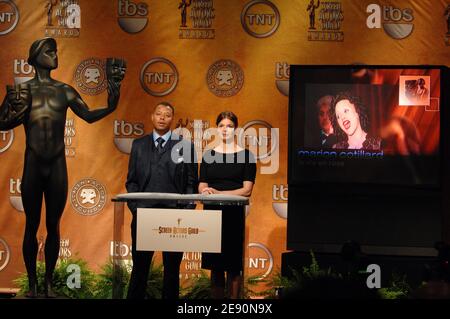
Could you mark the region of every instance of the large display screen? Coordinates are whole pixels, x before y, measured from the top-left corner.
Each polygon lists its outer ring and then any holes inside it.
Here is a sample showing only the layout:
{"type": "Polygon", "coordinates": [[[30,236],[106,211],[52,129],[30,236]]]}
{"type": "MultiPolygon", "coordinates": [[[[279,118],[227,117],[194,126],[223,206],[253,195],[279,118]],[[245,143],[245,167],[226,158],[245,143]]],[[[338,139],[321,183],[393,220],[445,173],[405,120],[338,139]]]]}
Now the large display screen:
{"type": "Polygon", "coordinates": [[[290,91],[290,150],[289,183],[293,185],[315,182],[403,185],[426,187],[440,187],[440,145],[441,67],[357,67],[291,66],[290,91]]]}

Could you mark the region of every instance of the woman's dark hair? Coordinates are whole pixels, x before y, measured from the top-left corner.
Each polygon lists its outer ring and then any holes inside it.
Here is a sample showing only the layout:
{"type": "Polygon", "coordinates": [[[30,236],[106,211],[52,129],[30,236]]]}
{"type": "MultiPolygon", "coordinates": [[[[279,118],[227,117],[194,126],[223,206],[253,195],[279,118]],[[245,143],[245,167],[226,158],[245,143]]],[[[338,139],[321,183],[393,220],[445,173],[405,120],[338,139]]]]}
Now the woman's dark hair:
{"type": "Polygon", "coordinates": [[[343,100],[347,100],[354,105],[356,111],[359,116],[359,120],[362,128],[368,134],[369,126],[369,120],[365,106],[358,97],[353,95],[349,92],[341,92],[334,96],[333,100],[331,104],[331,119],[335,134],[337,138],[338,142],[344,142],[348,140],[348,136],[345,133],[340,127],[337,120],[336,113],[336,104],[343,100]]]}
{"type": "Polygon", "coordinates": [[[229,111],[224,111],[219,114],[216,120],[216,125],[217,125],[224,119],[228,119],[233,122],[235,128],[239,127],[238,126],[238,121],[237,117],[233,112],[229,111]]]}

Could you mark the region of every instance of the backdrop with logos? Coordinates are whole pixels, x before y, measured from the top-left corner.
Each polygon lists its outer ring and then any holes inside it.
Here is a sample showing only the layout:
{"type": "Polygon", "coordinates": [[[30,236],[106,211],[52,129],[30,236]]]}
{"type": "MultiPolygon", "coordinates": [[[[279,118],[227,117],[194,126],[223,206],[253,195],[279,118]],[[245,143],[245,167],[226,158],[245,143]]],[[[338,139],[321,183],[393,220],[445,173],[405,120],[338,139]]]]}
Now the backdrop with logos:
{"type": "MultiPolygon", "coordinates": [[[[115,254],[129,259],[131,239],[128,231],[124,242],[112,242],[113,216],[113,196],[124,192],[131,141],[152,131],[150,113],[157,102],[168,101],[175,106],[175,127],[184,128],[190,131],[198,147],[205,146],[208,140],[207,129],[215,126],[215,119],[220,111],[231,110],[237,114],[240,125],[247,133],[246,142],[257,149],[258,173],[246,219],[246,275],[271,276],[281,267],[281,254],[286,251],[288,90],[289,66],[293,64],[430,64],[450,66],[450,2],[446,0],[360,0],[313,0],[228,0],[175,0],[165,1],[143,0],[49,0],[0,0],[0,95],[5,96],[7,84],[20,83],[35,75],[27,60],[29,47],[33,41],[47,36],[57,38],[59,67],[52,73],[53,77],[74,87],[92,109],[107,105],[105,62],[107,57],[120,57],[126,59],[128,68],[122,86],[119,106],[113,114],[93,124],[86,123],[69,110],[67,115],[65,139],[69,181],[68,199],[61,223],[61,258],[79,257],[87,261],[91,268],[97,271],[115,254]]],[[[25,271],[21,247],[25,221],[20,191],[25,143],[24,129],[20,126],[13,130],[0,133],[0,287],[14,287],[12,280],[25,271]]],[[[182,279],[199,275],[201,254],[190,252],[185,254],[181,269],[182,279]]],[[[40,246],[39,259],[43,260],[43,243],[46,237],[44,213],[38,235],[40,246]]],[[[128,213],[126,223],[131,221],[128,213]]]]}

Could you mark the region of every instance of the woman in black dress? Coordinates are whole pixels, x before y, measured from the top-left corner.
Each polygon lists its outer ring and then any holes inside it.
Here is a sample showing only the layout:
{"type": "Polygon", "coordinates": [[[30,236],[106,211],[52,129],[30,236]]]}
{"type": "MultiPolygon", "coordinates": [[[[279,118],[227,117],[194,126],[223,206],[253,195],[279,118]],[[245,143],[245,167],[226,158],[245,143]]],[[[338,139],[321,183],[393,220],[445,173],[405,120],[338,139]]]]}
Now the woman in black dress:
{"type": "MultiPolygon", "coordinates": [[[[216,121],[218,133],[222,140],[216,147],[205,152],[200,167],[200,173],[199,194],[224,194],[237,195],[249,197],[251,195],[256,174],[256,161],[252,154],[235,143],[235,128],[239,125],[236,115],[231,112],[221,112],[216,121]]],[[[242,281],[245,216],[245,206],[223,206],[205,205],[204,209],[222,210],[222,240],[221,253],[202,253],[202,268],[211,269],[211,289],[212,297],[216,299],[225,298],[225,271],[226,277],[227,297],[234,299],[239,298],[242,281]]]]}

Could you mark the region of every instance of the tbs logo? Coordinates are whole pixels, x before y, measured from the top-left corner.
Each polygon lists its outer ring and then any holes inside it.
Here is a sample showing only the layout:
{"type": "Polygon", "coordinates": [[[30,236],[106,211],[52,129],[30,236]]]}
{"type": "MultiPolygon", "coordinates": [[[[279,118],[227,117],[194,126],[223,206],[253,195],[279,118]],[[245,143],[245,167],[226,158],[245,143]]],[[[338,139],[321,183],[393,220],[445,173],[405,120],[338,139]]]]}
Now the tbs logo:
{"type": "Polygon", "coordinates": [[[148,21],[148,5],[145,3],[138,3],[136,4],[131,1],[125,0],[118,0],[118,23],[122,30],[126,32],[131,34],[138,33],[144,29],[147,25],[148,21]]]}
{"type": "Polygon", "coordinates": [[[394,39],[403,39],[409,36],[413,31],[414,26],[412,22],[414,19],[413,10],[408,8],[403,9],[399,9],[392,6],[381,6],[377,4],[371,4],[366,7],[366,12],[370,14],[366,20],[366,24],[369,29],[373,29],[375,28],[379,29],[382,27],[387,35],[394,39]]]}
{"type": "Polygon", "coordinates": [[[117,148],[123,153],[130,154],[131,150],[132,143],[135,137],[139,137],[144,135],[144,123],[133,123],[122,120],[114,120],[114,143],[117,148]]]}
{"type": "Polygon", "coordinates": [[[21,194],[21,179],[10,178],[9,183],[10,203],[13,208],[20,212],[24,211],[21,194]]]}
{"type": "Polygon", "coordinates": [[[22,59],[15,59],[13,65],[14,80],[15,84],[20,84],[32,79],[34,75],[34,70],[32,66],[28,64],[26,60],[22,59]]]}

